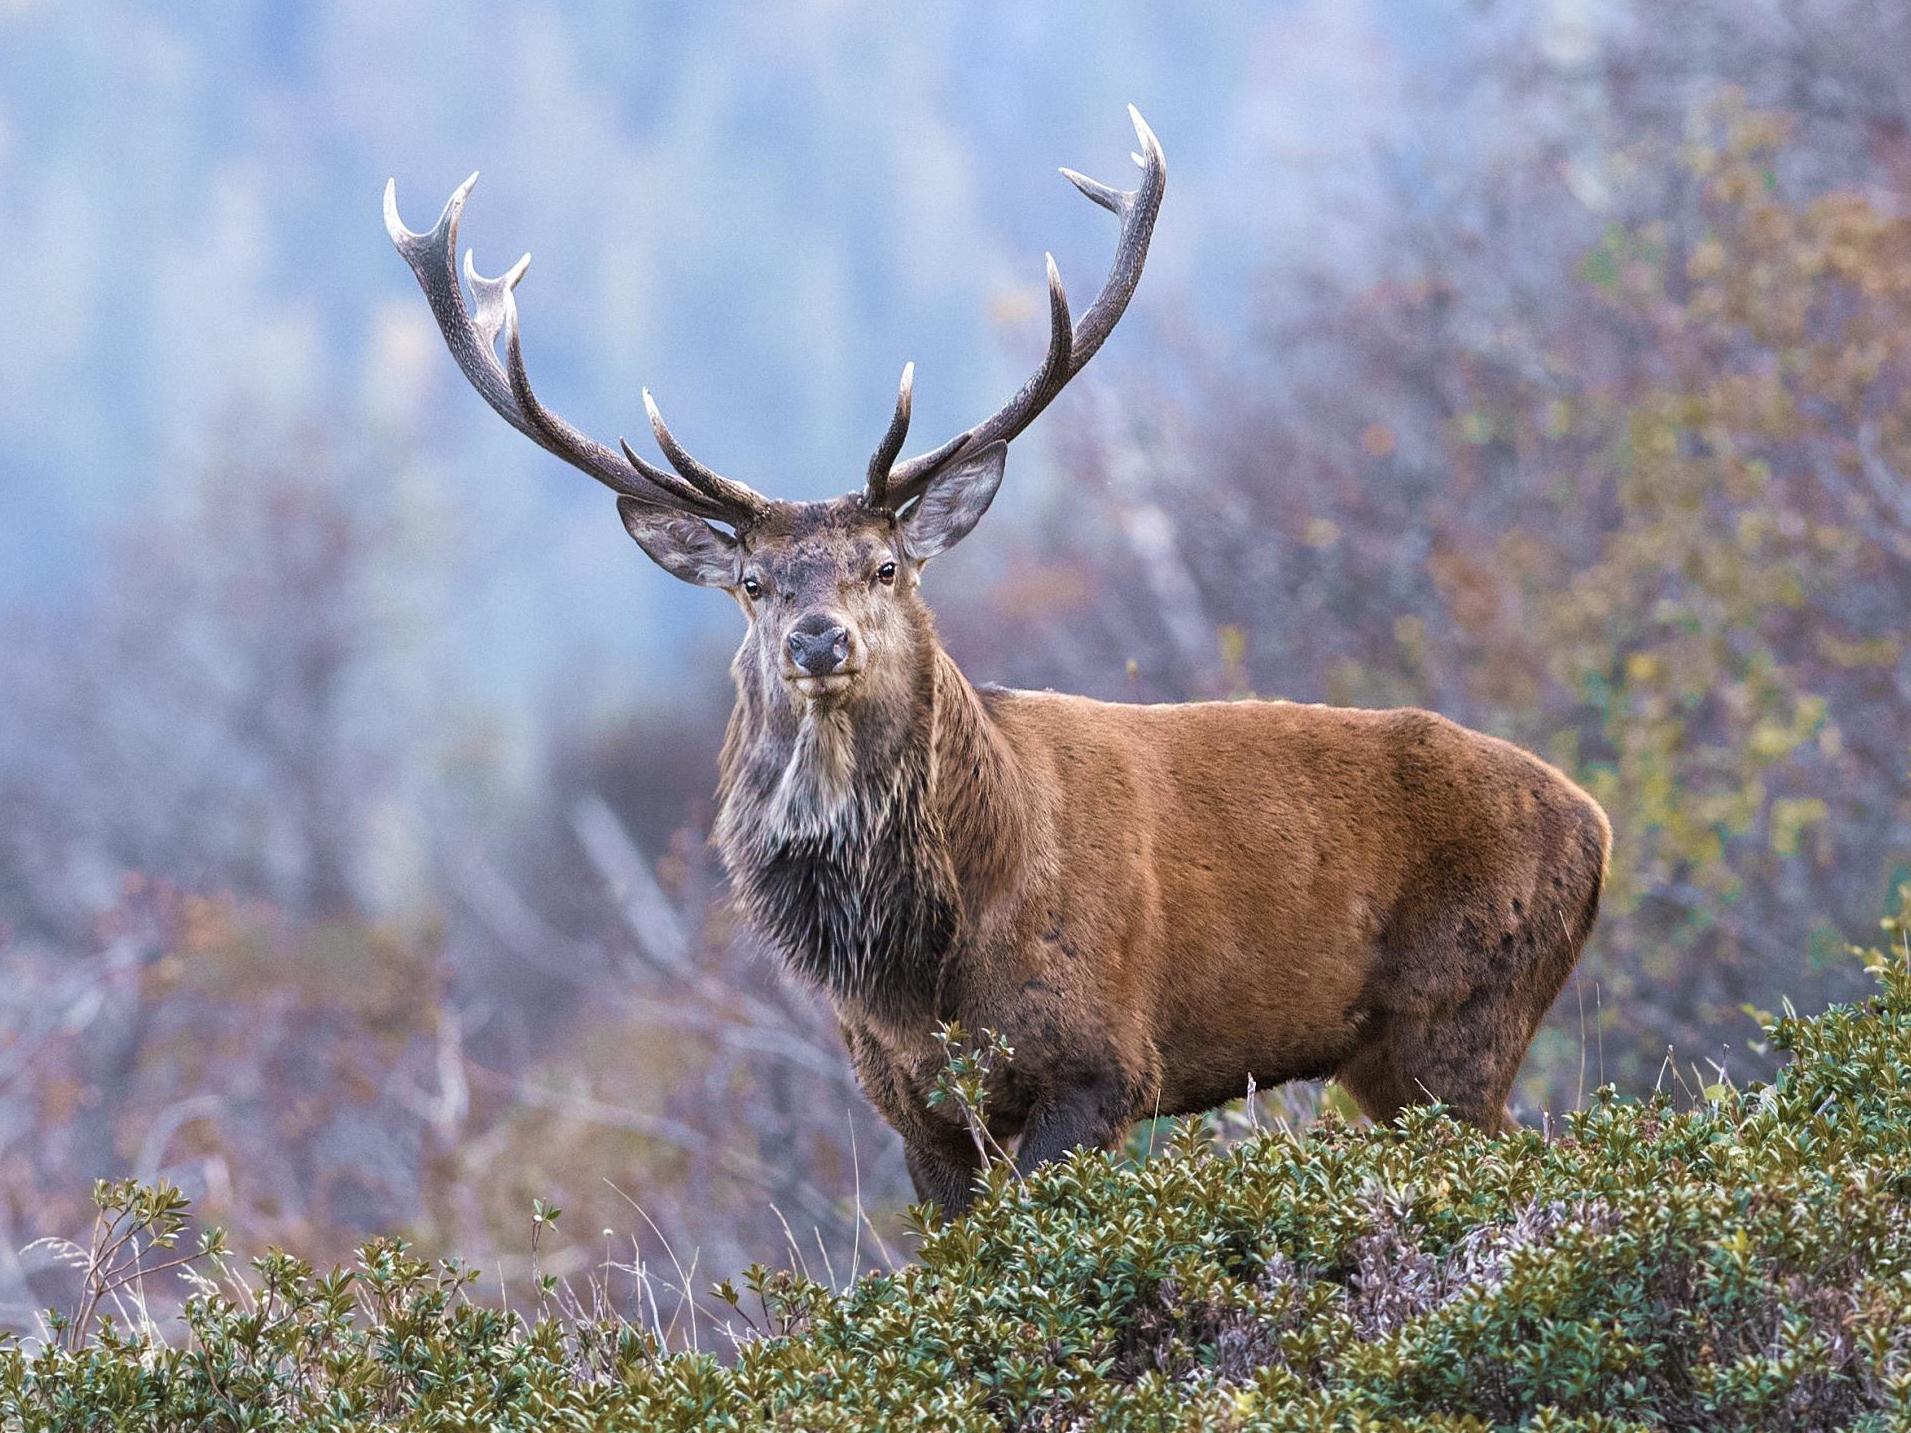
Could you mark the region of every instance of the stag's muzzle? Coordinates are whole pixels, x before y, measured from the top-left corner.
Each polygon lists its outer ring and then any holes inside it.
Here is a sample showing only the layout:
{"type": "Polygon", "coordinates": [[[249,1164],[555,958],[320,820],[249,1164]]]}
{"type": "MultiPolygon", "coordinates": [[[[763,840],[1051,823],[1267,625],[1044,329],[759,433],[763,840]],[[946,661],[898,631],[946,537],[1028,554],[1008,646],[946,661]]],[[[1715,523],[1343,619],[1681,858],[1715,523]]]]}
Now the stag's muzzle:
{"type": "Polygon", "coordinates": [[[837,673],[846,665],[850,657],[851,641],[847,628],[827,614],[813,613],[799,620],[786,636],[786,644],[790,659],[797,673],[806,676],[821,677],[837,673]]]}

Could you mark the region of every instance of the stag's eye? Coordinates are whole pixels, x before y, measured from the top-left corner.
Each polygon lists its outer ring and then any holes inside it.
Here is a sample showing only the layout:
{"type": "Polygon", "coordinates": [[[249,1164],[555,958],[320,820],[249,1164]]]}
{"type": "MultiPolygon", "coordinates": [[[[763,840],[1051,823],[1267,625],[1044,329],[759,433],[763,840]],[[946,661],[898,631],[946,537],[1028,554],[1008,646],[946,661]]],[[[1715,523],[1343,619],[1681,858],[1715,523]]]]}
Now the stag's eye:
{"type": "Polygon", "coordinates": [[[758,578],[753,575],[746,575],[743,581],[743,588],[747,596],[753,600],[760,598],[762,594],[762,586],[758,578]]]}
{"type": "Polygon", "coordinates": [[[876,571],[876,580],[884,585],[892,585],[896,579],[897,569],[895,562],[889,561],[882,564],[876,571]]]}

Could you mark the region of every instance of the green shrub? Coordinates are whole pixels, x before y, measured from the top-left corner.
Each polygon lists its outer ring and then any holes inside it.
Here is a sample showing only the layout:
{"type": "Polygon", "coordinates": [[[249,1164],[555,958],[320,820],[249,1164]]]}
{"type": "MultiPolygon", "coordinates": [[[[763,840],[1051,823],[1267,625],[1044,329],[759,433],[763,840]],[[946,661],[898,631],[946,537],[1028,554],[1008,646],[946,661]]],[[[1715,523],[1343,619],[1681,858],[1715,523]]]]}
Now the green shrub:
{"type": "MultiPolygon", "coordinates": [[[[471,1270],[411,1258],[395,1241],[367,1245],[355,1267],[323,1277],[284,1253],[256,1260],[246,1289],[204,1279],[185,1308],[186,1336],[168,1341],[111,1324],[0,1352],[0,1417],[22,1429],[894,1428],[1021,1429],[1886,1429],[1911,1420],[1911,968],[1873,953],[1877,998],[1772,1028],[1791,1059],[1772,1086],[1712,1086],[1694,1109],[1599,1094],[1555,1130],[1488,1139],[1428,1110],[1381,1130],[1327,1119],[1303,1135],[1265,1134],[1222,1149],[1193,1121],[1156,1157],[1134,1167],[1107,1155],[1079,1156],[1019,1184],[1000,1169],[970,1218],[925,1226],[918,1264],[835,1293],[791,1274],[753,1270],[745,1292],[718,1286],[742,1338],[732,1359],[662,1350],[653,1334],[602,1310],[527,1319],[470,1301],[471,1270]]],[[[119,1186],[102,1195],[174,1211],[174,1201],[119,1186]]]]}

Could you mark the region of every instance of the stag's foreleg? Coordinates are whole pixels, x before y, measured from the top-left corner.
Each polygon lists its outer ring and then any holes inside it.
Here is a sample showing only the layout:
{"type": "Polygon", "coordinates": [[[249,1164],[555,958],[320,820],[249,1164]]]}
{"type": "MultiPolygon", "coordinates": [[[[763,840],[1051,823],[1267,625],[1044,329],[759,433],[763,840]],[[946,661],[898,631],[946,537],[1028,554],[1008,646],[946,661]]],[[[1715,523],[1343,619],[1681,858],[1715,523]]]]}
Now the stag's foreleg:
{"type": "Polygon", "coordinates": [[[1037,1095],[1017,1145],[1014,1161],[1018,1174],[1026,1175],[1045,1162],[1063,1157],[1075,1149],[1112,1148],[1130,1123],[1130,1104],[1126,1092],[1128,1084],[1115,1070],[1088,1070],[1052,1081],[1037,1095]]]}
{"type": "Polygon", "coordinates": [[[940,1207],[946,1217],[956,1217],[966,1212],[973,1202],[980,1163],[972,1144],[960,1141],[922,1140],[904,1137],[905,1161],[918,1202],[932,1202],[940,1207]]]}
{"type": "Polygon", "coordinates": [[[933,1082],[933,1066],[913,1070],[899,1062],[867,1026],[850,1018],[839,1024],[859,1084],[875,1109],[902,1138],[906,1164],[918,1202],[936,1203],[948,1217],[963,1214],[971,1204],[982,1161],[973,1138],[961,1124],[930,1111],[924,1094],[933,1082]]]}
{"type": "MultiPolygon", "coordinates": [[[[1120,1138],[1130,1121],[1127,1084],[1117,1072],[1086,1071],[1059,1081],[1045,1082],[1035,1094],[1015,1145],[1013,1162],[1018,1175],[1026,1175],[1041,1165],[1078,1149],[1111,1148],[1120,1138]]],[[[935,1201],[948,1215],[960,1215],[971,1205],[982,1158],[972,1138],[963,1138],[931,1117],[904,1130],[905,1158],[919,1199],[935,1201]]]]}

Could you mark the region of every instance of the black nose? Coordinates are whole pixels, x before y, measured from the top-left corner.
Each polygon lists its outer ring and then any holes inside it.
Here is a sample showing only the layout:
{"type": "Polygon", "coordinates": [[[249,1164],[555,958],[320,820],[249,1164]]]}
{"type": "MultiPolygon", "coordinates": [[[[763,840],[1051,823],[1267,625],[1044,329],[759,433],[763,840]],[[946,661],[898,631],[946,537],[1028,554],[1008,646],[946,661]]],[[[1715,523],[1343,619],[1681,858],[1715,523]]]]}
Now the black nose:
{"type": "Polygon", "coordinates": [[[786,639],[790,656],[797,669],[807,675],[820,676],[835,672],[847,660],[849,652],[849,636],[845,627],[823,614],[811,614],[801,619],[793,626],[786,639]]]}

